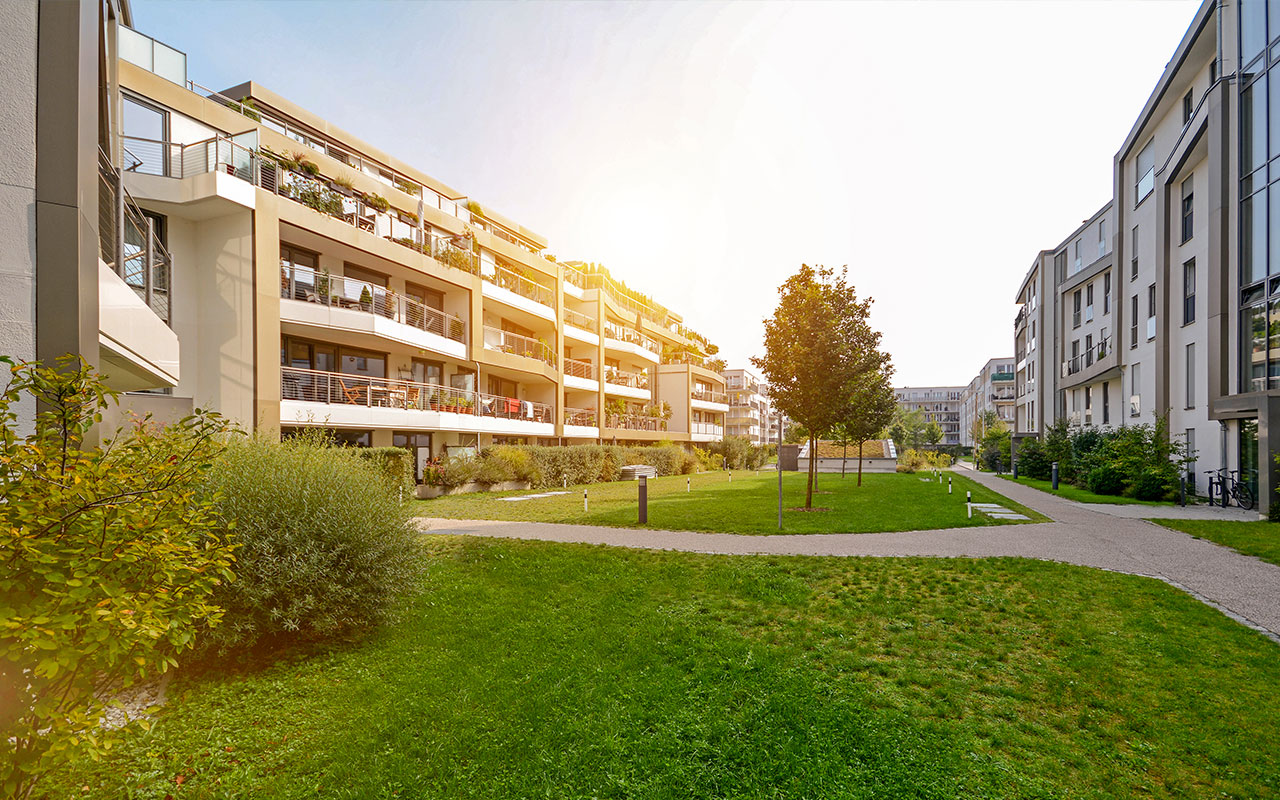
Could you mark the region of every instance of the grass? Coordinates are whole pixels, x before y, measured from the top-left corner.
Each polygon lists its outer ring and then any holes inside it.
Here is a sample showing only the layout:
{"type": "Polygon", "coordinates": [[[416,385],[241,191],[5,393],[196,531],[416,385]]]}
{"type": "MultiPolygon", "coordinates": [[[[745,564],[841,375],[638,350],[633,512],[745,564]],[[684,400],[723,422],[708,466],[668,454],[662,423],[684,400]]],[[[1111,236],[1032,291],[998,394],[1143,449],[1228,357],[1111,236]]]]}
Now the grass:
{"type": "MultiPolygon", "coordinates": [[[[714,472],[649,480],[649,524],[641,527],[637,524],[638,483],[619,482],[569,487],[569,494],[512,502],[499,499],[505,496],[519,496],[530,492],[482,493],[450,496],[419,502],[417,512],[420,516],[462,519],[491,519],[757,534],[777,533],[777,473],[732,472],[714,472]],[[582,489],[587,488],[589,512],[583,513],[582,489]],[[686,493],[686,477],[692,490],[686,493]]],[[[941,485],[926,474],[865,474],[863,487],[856,486],[856,476],[819,475],[813,506],[831,509],[822,513],[786,510],[804,506],[806,476],[802,473],[784,473],[783,533],[878,532],[962,527],[1000,522],[976,513],[968,519],[964,501],[966,491],[972,491],[973,502],[993,502],[1018,511],[1039,522],[1045,518],[960,475],[944,473],[941,485]],[[947,477],[955,481],[951,495],[947,495],[947,477]]]]}
{"type": "MultiPolygon", "coordinates": [[[[1015,482],[1076,502],[1121,505],[1134,504],[1138,505],[1167,506],[1173,505],[1173,501],[1160,501],[1142,500],[1116,495],[1100,495],[1070,484],[1065,481],[1059,481],[1059,490],[1053,491],[1051,481],[1034,479],[1021,476],[1015,482]]],[[[1006,474],[1000,477],[1010,481],[1014,480],[1010,475],[1006,474]]]]}
{"type": "Polygon", "coordinates": [[[1208,540],[1273,564],[1280,565],[1280,523],[1263,521],[1177,520],[1169,519],[1158,519],[1149,521],[1187,533],[1197,538],[1208,540]]]}
{"type": "Polygon", "coordinates": [[[541,543],[434,537],[426,586],[401,622],[357,645],[285,660],[260,671],[178,679],[152,733],[135,732],[98,765],[86,760],[47,788],[53,797],[206,800],[213,798],[706,798],[1275,797],[1280,795],[1280,748],[1275,747],[1280,661],[1275,644],[1165,584],[1132,576],[1027,560],[858,559],[708,556],[541,543]]]}

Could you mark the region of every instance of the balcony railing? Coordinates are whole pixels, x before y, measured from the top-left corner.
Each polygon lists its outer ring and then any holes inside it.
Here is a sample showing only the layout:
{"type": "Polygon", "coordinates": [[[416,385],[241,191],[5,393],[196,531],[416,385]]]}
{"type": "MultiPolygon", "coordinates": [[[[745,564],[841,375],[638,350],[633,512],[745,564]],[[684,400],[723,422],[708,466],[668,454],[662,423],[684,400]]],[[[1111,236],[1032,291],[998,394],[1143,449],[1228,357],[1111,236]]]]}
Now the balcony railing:
{"type": "Polygon", "coordinates": [[[596,375],[595,366],[589,362],[567,358],[564,359],[564,375],[571,376],[591,380],[596,380],[596,375]]]}
{"type": "Polygon", "coordinates": [[[648,373],[637,373],[625,371],[611,367],[606,367],[605,374],[605,383],[645,390],[649,388],[648,373]]]}
{"type": "Polygon", "coordinates": [[[256,151],[225,136],[219,136],[188,144],[183,144],[135,137],[121,136],[123,171],[182,179],[212,172],[221,172],[232,175],[256,185],[267,184],[266,188],[271,188],[275,177],[274,165],[268,165],[268,174],[264,180],[262,169],[264,162],[256,151]]]}
{"type": "Polygon", "coordinates": [[[618,414],[606,413],[607,427],[618,429],[658,432],[668,431],[668,423],[666,419],[643,414],[618,414]]]}
{"type": "Polygon", "coordinates": [[[563,312],[565,323],[593,333],[597,331],[597,321],[593,318],[579,312],[565,308],[563,312]]]}
{"type": "Polygon", "coordinates": [[[707,435],[723,436],[723,426],[712,423],[699,422],[691,423],[690,433],[694,434],[707,435]]]}
{"type": "Polygon", "coordinates": [[[539,360],[553,367],[556,365],[556,353],[548,344],[540,340],[485,325],[484,330],[484,348],[539,360]]]}
{"type": "Polygon", "coordinates": [[[489,267],[485,265],[481,271],[481,278],[495,285],[513,292],[548,307],[555,307],[554,291],[550,288],[516,272],[501,266],[489,267]]]}
{"type": "Polygon", "coordinates": [[[378,285],[346,277],[319,273],[310,268],[281,264],[281,297],[358,311],[383,317],[431,333],[460,342],[465,340],[466,325],[460,318],[430,307],[378,285]]]}
{"type": "Polygon", "coordinates": [[[728,400],[726,393],[709,390],[694,389],[691,393],[692,398],[698,400],[711,403],[727,404],[728,400]]]}
{"type": "Polygon", "coordinates": [[[1094,361],[1100,361],[1111,352],[1111,337],[1109,336],[1083,353],[1067,360],[1062,363],[1062,377],[1069,377],[1093,365],[1094,361]]]}
{"type": "Polygon", "coordinates": [[[652,339],[637,331],[606,320],[604,327],[604,333],[607,338],[638,345],[644,349],[659,354],[662,348],[652,339]]]}
{"type": "Polygon", "coordinates": [[[565,266],[563,272],[565,280],[580,289],[586,290],[590,288],[586,275],[577,269],[569,266],[565,266]]]}
{"type": "Polygon", "coordinates": [[[597,427],[597,412],[593,409],[569,408],[565,408],[564,424],[569,425],[588,427],[597,427]]]}
{"type": "Polygon", "coordinates": [[[706,358],[690,352],[671,352],[663,355],[660,362],[665,365],[678,364],[684,364],[702,367],[706,366],[706,358]]]}
{"type": "Polygon", "coordinates": [[[552,405],[432,384],[320,371],[282,366],[281,373],[282,399],[311,402],[442,412],[544,423],[552,423],[554,418],[552,405]]]}
{"type": "Polygon", "coordinates": [[[172,324],[170,297],[172,258],[156,234],[153,219],[142,212],[122,184],[120,175],[100,151],[99,166],[99,250],[102,261],[130,286],[142,301],[166,323],[172,324]]]}

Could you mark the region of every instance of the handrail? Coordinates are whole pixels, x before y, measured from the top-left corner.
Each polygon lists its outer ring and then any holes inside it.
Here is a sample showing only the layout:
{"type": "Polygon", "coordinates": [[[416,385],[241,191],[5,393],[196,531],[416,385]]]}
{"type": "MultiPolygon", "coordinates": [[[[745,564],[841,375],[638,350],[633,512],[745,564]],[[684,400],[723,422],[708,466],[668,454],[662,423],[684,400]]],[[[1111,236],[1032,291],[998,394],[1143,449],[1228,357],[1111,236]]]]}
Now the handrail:
{"type": "Polygon", "coordinates": [[[257,185],[261,182],[259,167],[261,159],[258,153],[226,136],[220,135],[189,144],[121,135],[121,148],[135,160],[125,171],[176,178],[184,178],[211,172],[225,172],[257,185]]]}
{"type": "Polygon", "coordinates": [[[648,389],[649,385],[647,373],[637,373],[625,371],[612,367],[606,367],[605,372],[605,382],[610,384],[640,389],[648,389]]]}
{"type": "Polygon", "coordinates": [[[597,332],[597,325],[595,319],[585,314],[566,308],[563,311],[564,322],[590,332],[597,332]]]}
{"type": "Polygon", "coordinates": [[[691,393],[691,397],[698,400],[712,403],[727,404],[728,400],[726,393],[709,390],[704,390],[694,389],[691,393]]]}
{"type": "Polygon", "coordinates": [[[690,433],[694,434],[715,435],[723,435],[723,426],[712,423],[698,422],[693,422],[690,426],[690,433]]]}
{"type": "Polygon", "coordinates": [[[1113,336],[1107,336],[1085,352],[1063,361],[1061,367],[1061,373],[1064,378],[1075,374],[1093,365],[1096,361],[1100,361],[1112,352],[1111,343],[1113,336]]]}
{"type": "Polygon", "coordinates": [[[536,339],[490,326],[484,326],[484,347],[488,349],[539,360],[553,367],[556,367],[556,352],[546,343],[536,339]]]}
{"type": "Polygon", "coordinates": [[[597,414],[595,409],[587,409],[566,407],[564,410],[564,424],[587,427],[597,427],[597,414]]]}
{"type": "Polygon", "coordinates": [[[281,366],[281,397],[286,400],[392,408],[522,420],[549,424],[553,422],[553,407],[547,404],[427,383],[330,372],[281,366]]]}
{"type": "Polygon", "coordinates": [[[606,413],[606,427],[618,429],[663,432],[668,430],[668,423],[666,419],[643,414],[628,413],[624,414],[606,413]]]}
{"type": "Polygon", "coordinates": [[[104,153],[99,150],[99,249],[103,262],[121,278],[155,314],[172,326],[170,291],[172,275],[172,257],[156,234],[153,220],[144,213],[125,187],[121,176],[104,153]]]}
{"type": "Polygon", "coordinates": [[[564,375],[571,376],[591,380],[596,380],[595,366],[592,363],[565,357],[564,362],[564,375]]]}
{"type": "Polygon", "coordinates": [[[458,317],[428,306],[384,287],[344,276],[337,276],[300,266],[281,263],[281,297],[358,311],[384,317],[403,324],[459,342],[465,341],[465,323],[458,317]]]}
{"type": "Polygon", "coordinates": [[[501,265],[494,265],[491,275],[485,268],[481,272],[481,277],[490,283],[518,294],[548,307],[554,307],[555,303],[553,290],[546,286],[501,265]]]}
{"type": "Polygon", "coordinates": [[[654,340],[637,331],[620,325],[609,320],[605,320],[604,327],[604,337],[624,342],[636,344],[647,350],[656,354],[660,353],[661,348],[654,340]]]}

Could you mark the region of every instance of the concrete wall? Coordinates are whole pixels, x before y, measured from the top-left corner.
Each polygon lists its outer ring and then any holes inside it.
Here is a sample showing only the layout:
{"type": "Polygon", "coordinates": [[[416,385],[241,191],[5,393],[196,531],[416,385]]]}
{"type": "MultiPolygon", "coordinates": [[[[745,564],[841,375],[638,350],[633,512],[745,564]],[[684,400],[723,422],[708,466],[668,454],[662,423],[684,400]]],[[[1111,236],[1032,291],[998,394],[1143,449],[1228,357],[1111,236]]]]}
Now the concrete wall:
{"type": "MultiPolygon", "coordinates": [[[[0,74],[6,77],[0,84],[0,151],[5,154],[0,160],[0,342],[0,353],[24,360],[35,359],[35,243],[36,127],[37,5],[29,0],[0,0],[0,19],[5,20],[5,44],[0,49],[0,74]]],[[[34,418],[34,403],[24,403],[17,408],[20,426],[29,426],[34,418]]]]}

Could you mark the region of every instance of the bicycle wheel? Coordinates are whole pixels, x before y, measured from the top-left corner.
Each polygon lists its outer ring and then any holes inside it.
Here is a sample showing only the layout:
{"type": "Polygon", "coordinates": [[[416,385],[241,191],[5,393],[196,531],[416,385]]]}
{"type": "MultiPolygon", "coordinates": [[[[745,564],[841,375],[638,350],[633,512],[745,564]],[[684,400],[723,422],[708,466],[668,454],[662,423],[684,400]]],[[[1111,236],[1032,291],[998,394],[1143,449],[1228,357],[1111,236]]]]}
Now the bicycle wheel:
{"type": "Polygon", "coordinates": [[[1255,502],[1254,496],[1248,485],[1243,483],[1238,483],[1233,490],[1234,499],[1241,508],[1247,510],[1253,509],[1255,502]]]}

